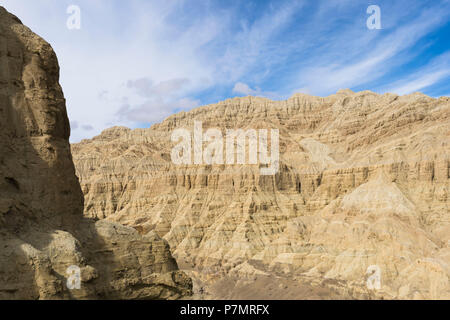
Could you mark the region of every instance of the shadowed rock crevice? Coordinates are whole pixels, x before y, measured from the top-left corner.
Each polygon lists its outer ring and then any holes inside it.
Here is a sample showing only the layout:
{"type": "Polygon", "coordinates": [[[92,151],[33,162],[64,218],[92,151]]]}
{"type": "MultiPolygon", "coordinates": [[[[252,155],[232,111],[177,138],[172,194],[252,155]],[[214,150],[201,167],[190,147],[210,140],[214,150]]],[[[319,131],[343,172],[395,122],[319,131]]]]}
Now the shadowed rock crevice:
{"type": "Polygon", "coordinates": [[[112,298],[121,299],[175,299],[190,294],[192,284],[185,274],[180,272],[170,253],[167,243],[158,237],[140,235],[132,228],[109,222],[96,222],[83,216],[83,196],[75,171],[68,141],[70,130],[63,93],[59,84],[59,68],[56,56],[50,45],[23,25],[19,19],[0,7],[0,299],[112,298]],[[73,264],[81,269],[81,289],[69,290],[66,285],[66,270],[73,264]],[[132,289],[142,284],[142,290],[132,289]]]}

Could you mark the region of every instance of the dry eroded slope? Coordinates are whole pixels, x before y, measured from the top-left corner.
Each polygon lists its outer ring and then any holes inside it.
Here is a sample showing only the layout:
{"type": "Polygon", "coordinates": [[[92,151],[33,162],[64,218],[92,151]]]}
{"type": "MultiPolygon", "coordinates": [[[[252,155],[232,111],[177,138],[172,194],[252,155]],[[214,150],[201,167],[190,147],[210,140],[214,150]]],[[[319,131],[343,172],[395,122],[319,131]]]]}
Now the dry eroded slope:
{"type": "Polygon", "coordinates": [[[450,98],[434,99],[419,93],[403,96],[392,94],[379,95],[368,91],[356,93],[343,89],[336,94],[325,98],[298,94],[283,102],[254,97],[238,98],[176,114],[148,129],[111,128],[94,138],[71,146],[75,163],[85,197],[85,216],[116,221],[135,228],[144,234],[152,230],[167,240],[178,262],[193,265],[203,279],[212,281],[226,274],[243,278],[257,274],[284,274],[288,277],[302,279],[314,285],[331,287],[352,297],[417,298],[450,298],[449,278],[450,274],[450,98]],[[280,171],[274,176],[261,176],[257,165],[206,165],[176,166],[172,164],[170,135],[175,128],[193,129],[193,121],[202,121],[204,128],[280,129],[280,171]],[[366,287],[367,267],[377,265],[381,271],[381,289],[370,293],[366,287]]]}

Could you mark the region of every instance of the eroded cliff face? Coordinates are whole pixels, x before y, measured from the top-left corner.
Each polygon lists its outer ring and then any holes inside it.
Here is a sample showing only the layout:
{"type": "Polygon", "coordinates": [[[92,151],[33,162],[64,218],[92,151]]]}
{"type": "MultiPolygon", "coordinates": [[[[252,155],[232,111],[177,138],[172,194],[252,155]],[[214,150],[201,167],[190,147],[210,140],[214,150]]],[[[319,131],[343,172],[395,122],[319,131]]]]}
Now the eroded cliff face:
{"type": "Polygon", "coordinates": [[[180,271],[170,253],[167,242],[154,233],[140,235],[135,229],[107,221],[95,222],[83,217],[83,197],[75,171],[68,141],[70,130],[63,93],[59,84],[59,68],[56,56],[50,45],[23,25],[19,19],[0,7],[0,299],[113,298],[160,298],[175,299],[190,294],[192,284],[190,279],[180,271]],[[67,268],[73,265],[81,269],[81,288],[70,290],[66,287],[67,268]]]}
{"type": "Polygon", "coordinates": [[[343,89],[336,94],[325,98],[298,94],[284,102],[252,97],[237,98],[174,115],[148,129],[111,128],[91,140],[85,140],[72,146],[75,165],[85,198],[85,216],[119,222],[132,227],[144,234],[151,230],[168,240],[177,262],[193,266],[197,276],[206,282],[232,275],[242,279],[259,275],[285,275],[302,283],[335,289],[347,297],[362,298],[450,298],[450,197],[450,98],[434,99],[419,93],[403,96],[392,94],[379,95],[368,91],[356,93],[343,89]],[[258,165],[174,165],[171,160],[171,133],[177,128],[193,129],[194,121],[203,121],[203,128],[236,129],[280,129],[280,170],[275,176],[261,176],[258,165]],[[381,286],[380,290],[369,290],[366,284],[374,268],[380,270],[381,286]]]}

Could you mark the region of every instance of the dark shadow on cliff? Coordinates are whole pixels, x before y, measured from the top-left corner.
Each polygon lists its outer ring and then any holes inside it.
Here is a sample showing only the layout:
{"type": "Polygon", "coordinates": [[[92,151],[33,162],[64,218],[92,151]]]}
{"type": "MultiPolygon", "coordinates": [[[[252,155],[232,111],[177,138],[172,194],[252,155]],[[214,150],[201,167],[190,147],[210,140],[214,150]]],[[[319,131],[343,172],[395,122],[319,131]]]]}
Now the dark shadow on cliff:
{"type": "MultiPolygon", "coordinates": [[[[167,245],[158,240],[135,241],[133,231],[119,225],[106,225],[104,232],[109,242],[109,233],[120,240],[121,234],[129,232],[132,240],[124,239],[126,249],[116,250],[115,243],[106,243],[100,235],[94,220],[83,217],[83,195],[76,175],[69,144],[70,128],[63,93],[59,83],[59,68],[56,56],[50,45],[22,25],[19,19],[0,7],[0,299],[107,298],[124,298],[111,281],[120,279],[123,271],[138,281],[126,288],[130,297],[145,298],[145,293],[154,298],[170,296],[170,292],[185,294],[176,287],[151,282],[139,283],[144,274],[155,272],[167,273],[175,285],[179,282],[188,287],[187,280],[175,272],[177,268],[176,262],[169,256],[162,256],[164,262],[154,265],[147,263],[143,268],[141,261],[136,261],[136,270],[120,269],[121,265],[126,264],[127,250],[145,251],[146,256],[155,259],[154,247],[167,245]],[[80,290],[69,290],[66,285],[66,270],[69,265],[79,266],[82,270],[83,284],[80,290]],[[141,296],[134,294],[135,285],[143,292],[141,296]],[[140,247],[134,244],[140,241],[140,247]]],[[[139,260],[135,253],[134,259],[139,260]]]]}

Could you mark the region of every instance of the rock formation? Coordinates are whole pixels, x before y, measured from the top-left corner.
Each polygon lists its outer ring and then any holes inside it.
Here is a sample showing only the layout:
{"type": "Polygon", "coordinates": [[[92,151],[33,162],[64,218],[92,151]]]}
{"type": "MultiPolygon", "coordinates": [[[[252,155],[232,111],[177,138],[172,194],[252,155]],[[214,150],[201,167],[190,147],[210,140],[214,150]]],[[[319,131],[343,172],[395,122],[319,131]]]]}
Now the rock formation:
{"type": "Polygon", "coordinates": [[[151,231],[167,240],[177,261],[187,268],[193,267],[192,274],[205,283],[214,283],[233,274],[238,280],[256,276],[279,275],[313,286],[332,289],[348,298],[381,298],[388,299],[431,298],[450,299],[450,99],[446,97],[435,99],[419,93],[402,96],[342,90],[326,98],[297,94],[284,102],[254,97],[236,98],[173,115],[148,129],[110,128],[95,138],[72,145],[74,161],[85,198],[85,216],[97,219],[118,222],[136,229],[143,235],[151,231]],[[203,128],[236,129],[278,129],[280,133],[280,171],[272,176],[260,175],[259,165],[175,165],[171,160],[171,133],[178,128],[192,129],[195,121],[202,121],[203,128]],[[379,270],[380,288],[374,288],[373,281],[379,270]]]}
{"type": "Polygon", "coordinates": [[[171,255],[166,241],[153,232],[142,235],[132,228],[113,222],[103,221],[95,222],[83,217],[83,196],[76,176],[68,141],[70,131],[63,93],[59,84],[59,68],[56,56],[50,45],[23,25],[19,19],[0,7],[0,299],[117,298],[132,299],[162,298],[175,299],[190,294],[192,285],[191,281],[178,267],[171,255]],[[76,266],[81,272],[81,287],[69,290],[66,284],[71,275],[67,273],[70,266],[76,266]]]}

